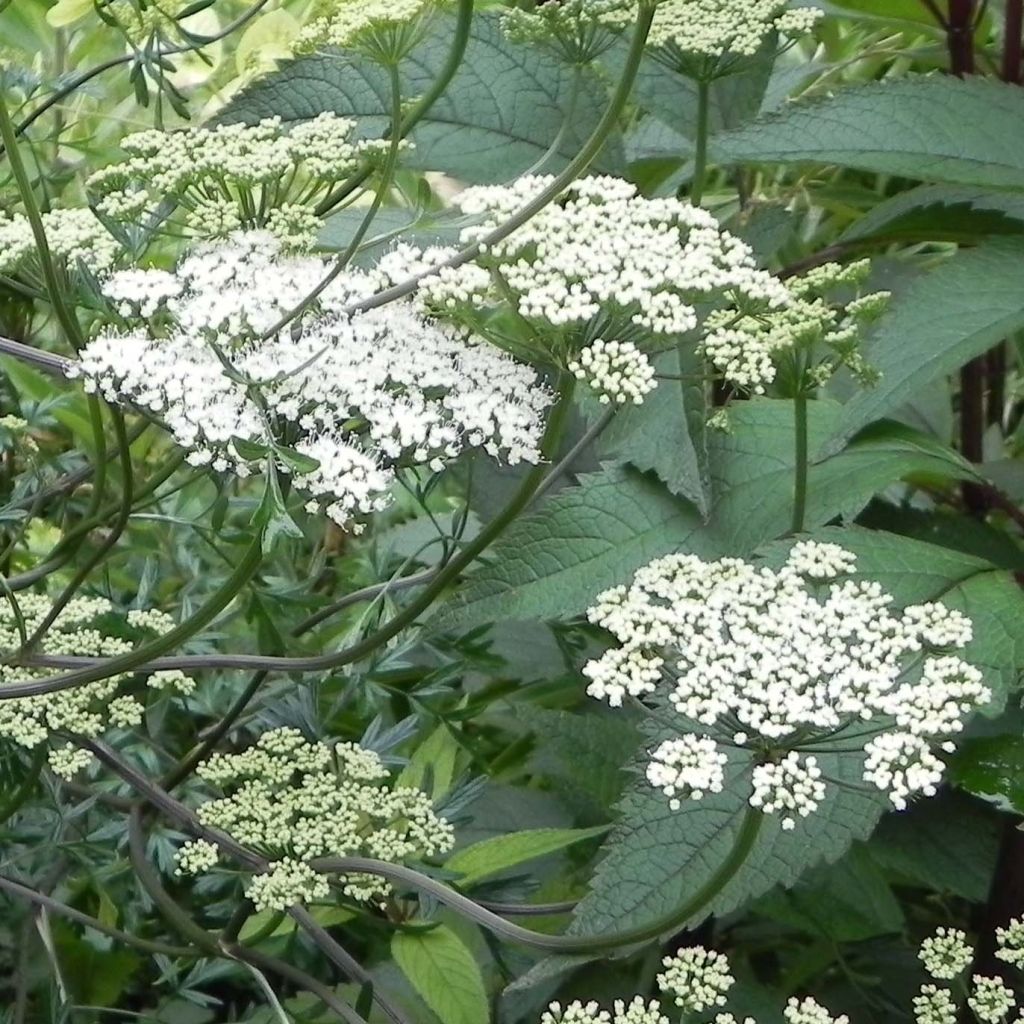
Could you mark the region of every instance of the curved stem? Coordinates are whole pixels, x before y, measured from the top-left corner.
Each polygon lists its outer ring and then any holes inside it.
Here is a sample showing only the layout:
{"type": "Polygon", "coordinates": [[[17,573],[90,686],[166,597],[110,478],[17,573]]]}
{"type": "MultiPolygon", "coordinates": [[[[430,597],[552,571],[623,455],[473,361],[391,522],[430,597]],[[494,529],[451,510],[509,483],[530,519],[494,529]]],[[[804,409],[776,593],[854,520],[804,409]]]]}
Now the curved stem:
{"type": "Polygon", "coordinates": [[[95,931],[137,948],[145,952],[176,957],[197,958],[205,954],[192,947],[184,947],[138,937],[106,924],[91,916],[5,876],[0,874],[0,890],[77,922],[95,931]]]}
{"type": "MultiPolygon", "coordinates": [[[[444,65],[430,87],[417,102],[403,119],[391,121],[386,137],[396,132],[399,140],[404,139],[415,126],[419,123],[449,86],[460,66],[468,43],[475,0],[458,0],[455,29],[452,36],[452,44],[444,65]]],[[[354,192],[369,178],[372,168],[368,165],[323,199],[314,211],[319,216],[323,216],[354,192]]]]}
{"type": "Polygon", "coordinates": [[[377,875],[432,896],[436,900],[507,940],[534,948],[562,954],[588,954],[645,943],[680,929],[699,914],[707,911],[712,902],[741,869],[752,851],[760,831],[763,815],[756,809],[747,807],[732,848],[710,879],[683,905],[672,910],[649,924],[607,935],[591,937],[541,934],[508,922],[442,883],[410,868],[367,858],[345,857],[316,859],[311,863],[318,871],[357,872],[377,875]]]}

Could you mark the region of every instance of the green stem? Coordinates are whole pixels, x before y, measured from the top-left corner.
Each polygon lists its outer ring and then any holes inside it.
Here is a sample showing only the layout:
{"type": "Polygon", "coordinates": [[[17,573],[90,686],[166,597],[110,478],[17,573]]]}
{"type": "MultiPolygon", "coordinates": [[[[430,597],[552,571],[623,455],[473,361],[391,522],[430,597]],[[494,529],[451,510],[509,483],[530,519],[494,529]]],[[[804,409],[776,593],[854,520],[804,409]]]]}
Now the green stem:
{"type": "Polygon", "coordinates": [[[707,159],[710,113],[710,82],[703,78],[697,81],[697,120],[693,174],[690,191],[690,203],[696,206],[702,202],[707,176],[707,159]]]}
{"type": "MultiPolygon", "coordinates": [[[[445,64],[431,85],[404,118],[400,120],[394,119],[389,128],[389,135],[396,135],[398,140],[404,139],[429,111],[446,90],[461,64],[468,43],[475,0],[458,0],[455,29],[452,38],[452,43],[445,64]]],[[[372,167],[369,164],[323,199],[314,211],[317,216],[323,216],[354,192],[367,180],[372,172],[372,167]]]]}
{"type": "Polygon", "coordinates": [[[795,480],[792,525],[791,532],[796,535],[804,531],[808,481],[808,402],[806,393],[801,385],[794,399],[795,453],[795,480]]]}

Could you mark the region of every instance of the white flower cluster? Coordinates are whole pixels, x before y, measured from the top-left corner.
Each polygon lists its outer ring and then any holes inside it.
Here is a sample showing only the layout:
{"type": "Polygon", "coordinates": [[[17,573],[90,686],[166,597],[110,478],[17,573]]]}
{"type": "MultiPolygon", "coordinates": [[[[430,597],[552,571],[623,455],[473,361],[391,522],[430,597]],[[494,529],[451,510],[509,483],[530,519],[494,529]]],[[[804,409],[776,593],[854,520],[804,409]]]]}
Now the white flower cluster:
{"type": "Polygon", "coordinates": [[[959,929],[939,927],[934,934],[922,942],[919,951],[919,957],[928,973],[937,980],[952,980],[965,970],[970,964],[974,955],[974,951],[967,941],[965,932],[959,929]]]}
{"type": "Polygon", "coordinates": [[[356,121],[327,112],[284,129],[280,117],[270,117],[254,125],[234,124],[189,128],[172,132],[148,130],[129,135],[121,143],[129,159],[100,169],[87,182],[97,197],[97,209],[114,220],[135,221],[153,214],[160,205],[172,200],[184,213],[184,227],[195,237],[223,237],[240,228],[267,228],[291,248],[307,248],[314,243],[320,224],[311,207],[333,185],[385,151],[387,141],[351,139],[356,121]]]}
{"type": "Polygon", "coordinates": [[[795,37],[809,32],[823,15],[822,11],[813,7],[789,8],[786,0],[663,0],[658,6],[648,39],[649,46],[668,49],[670,54],[713,60],[712,72],[722,73],[722,60],[753,57],[773,34],[795,37]]]}
{"type": "Polygon", "coordinates": [[[585,381],[590,389],[597,395],[601,404],[643,404],[644,397],[656,387],[654,368],[649,359],[632,342],[605,341],[599,338],[581,351],[578,358],[569,362],[567,368],[578,380],[585,381]]]}
{"type": "Polygon", "coordinates": [[[345,304],[372,294],[387,281],[379,272],[351,270],[334,281],[303,320],[301,335],[264,333],[324,279],[330,267],[323,259],[281,254],[278,243],[266,233],[239,233],[226,242],[201,244],[182,260],[174,274],[159,270],[134,270],[112,275],[103,288],[124,317],[139,324],[126,331],[106,330],[86,346],[75,371],[88,389],[112,401],[127,401],[158,416],[188,453],[190,463],[247,475],[262,468],[266,452],[279,451],[273,432],[283,423],[297,431],[299,460],[281,460],[280,471],[293,473],[295,486],[311,495],[310,511],[322,507],[339,525],[385,506],[396,467],[425,464],[437,471],[466,448],[479,448],[512,464],[538,461],[544,413],[552,399],[533,371],[492,346],[457,329],[425,319],[413,303],[397,303],[348,317],[345,304]]]}
{"type": "MultiPolygon", "coordinates": [[[[237,754],[217,754],[199,766],[196,774],[227,794],[201,804],[196,811],[202,824],[222,831],[273,861],[267,872],[254,876],[246,893],[258,909],[286,909],[295,903],[323,898],[328,894],[328,878],[309,863],[319,857],[354,855],[378,858],[395,863],[412,858],[418,859],[449,851],[455,838],[450,824],[434,812],[428,795],[413,787],[387,788],[389,772],[375,753],[350,743],[307,742],[297,729],[280,728],[264,733],[253,746],[237,754]]],[[[211,844],[199,841],[184,845],[178,855],[179,872],[193,874],[210,868],[217,859],[211,844]]],[[[345,895],[363,902],[378,899],[389,891],[385,882],[370,876],[348,876],[341,879],[345,895]]]]}
{"type": "MultiPolygon", "coordinates": [[[[145,708],[133,695],[116,695],[125,675],[116,676],[51,693],[0,700],[0,737],[32,749],[46,742],[52,732],[63,731],[91,738],[99,735],[108,727],[130,727],[140,723],[145,708]]],[[[39,641],[37,650],[39,654],[111,657],[134,650],[136,643],[121,636],[109,635],[103,621],[117,614],[111,602],[103,598],[74,597],[39,641]]],[[[130,611],[120,621],[121,631],[162,634],[174,626],[173,620],[162,612],[151,611],[130,611]]],[[[54,772],[68,779],[90,763],[91,754],[66,744],[50,751],[49,762],[54,772]]],[[[47,595],[27,593],[19,595],[18,602],[27,634],[31,635],[47,616],[52,606],[47,595]]],[[[19,649],[21,641],[18,623],[9,601],[0,601],[0,652],[8,656],[19,649]]],[[[194,680],[178,671],[163,671],[150,674],[149,687],[185,695],[194,689],[194,680]]],[[[0,684],[51,675],[53,670],[0,665],[0,684]]]]}
{"type": "Polygon", "coordinates": [[[658,987],[664,994],[672,997],[674,1002],[684,1013],[701,1012],[712,1007],[725,1005],[727,992],[736,981],[730,972],[728,960],[723,954],[700,947],[691,947],[678,950],[673,956],[665,957],[662,962],[665,971],[657,976],[658,987]]]}
{"type": "Polygon", "coordinates": [[[702,343],[704,354],[731,384],[760,395],[776,378],[776,362],[781,354],[804,348],[817,359],[810,371],[813,385],[823,385],[840,366],[845,366],[864,384],[876,383],[877,374],[865,361],[859,349],[864,331],[886,308],[890,293],[874,292],[845,303],[828,301],[828,293],[840,287],[854,287],[862,283],[870,269],[870,261],[862,260],[850,265],[826,264],[787,282],[792,298],[787,306],[769,311],[714,310],[706,320],[707,333],[702,343]]]}
{"type": "Polygon", "coordinates": [[[563,1007],[559,1002],[552,1002],[540,1018],[540,1024],[670,1024],[669,1018],[662,1014],[659,1003],[655,1000],[646,1001],[638,995],[628,1004],[621,1000],[616,1000],[613,1005],[613,1012],[604,1009],[595,1001],[584,1002],[575,1001],[563,1007]]]}
{"type": "MultiPolygon", "coordinates": [[[[503,240],[487,247],[474,262],[433,275],[420,284],[427,301],[447,311],[470,311],[511,301],[519,314],[537,328],[538,334],[558,339],[574,331],[576,344],[598,334],[624,341],[639,330],[676,337],[699,326],[698,306],[721,305],[770,310],[786,306],[790,293],[779,280],[756,266],[754,255],[745,243],[721,229],[711,213],[673,198],[644,198],[630,182],[602,175],[575,181],[563,194],[503,240]]],[[[460,210],[479,219],[460,233],[463,244],[479,241],[552,183],[550,176],[526,176],[509,185],[469,187],[455,199],[460,210]]]]}
{"type": "Polygon", "coordinates": [[[567,62],[582,65],[597,58],[612,45],[620,32],[636,20],[637,6],[635,0],[559,0],[559,2],[539,4],[530,9],[511,7],[502,12],[502,28],[511,40],[518,43],[551,45],[567,62]]]}
{"type": "Polygon", "coordinates": [[[1014,992],[1003,983],[1001,979],[994,977],[988,977],[976,974],[972,978],[973,990],[967,1001],[968,1005],[978,1019],[985,1024],[1001,1024],[1016,1002],[1014,992]]]}
{"type": "Polygon", "coordinates": [[[812,384],[822,385],[841,367],[845,367],[864,384],[877,383],[878,375],[866,363],[860,351],[860,342],[866,328],[884,312],[889,300],[889,292],[874,292],[845,303],[827,301],[827,293],[841,287],[854,287],[862,283],[870,267],[870,260],[861,260],[846,266],[830,262],[786,283],[793,297],[788,305],[773,310],[736,313],[731,310],[714,310],[707,318],[708,333],[701,343],[702,352],[732,385],[761,395],[775,379],[777,360],[780,354],[806,348],[818,357],[810,372],[812,384]]]}
{"type": "MultiPolygon", "coordinates": [[[[721,954],[698,946],[678,950],[675,955],[663,958],[664,971],[657,976],[658,989],[681,1009],[685,1018],[690,1014],[726,1004],[726,994],[734,983],[727,958],[721,954]]],[[[540,1024],[670,1024],[660,1002],[637,996],[629,1003],[615,1001],[612,1012],[601,1008],[597,1001],[576,1001],[564,1007],[555,1001],[541,1017],[540,1024]]],[[[731,1015],[720,1014],[715,1024],[732,1024],[731,1015]]]]}
{"type": "Polygon", "coordinates": [[[996,933],[997,948],[996,957],[1019,969],[1024,969],[1024,919],[1015,918],[1009,922],[1005,928],[997,928],[996,933]]]}
{"type": "Polygon", "coordinates": [[[832,1016],[830,1012],[812,997],[805,997],[802,1001],[792,996],[783,1012],[784,1017],[787,1024],[849,1024],[849,1018],[845,1015],[832,1016]]]}
{"type": "Polygon", "coordinates": [[[931,984],[925,984],[920,988],[919,993],[913,999],[913,1008],[916,1024],[957,1024],[957,1008],[950,991],[931,984]]]}
{"type": "MultiPolygon", "coordinates": [[[[120,246],[92,212],[85,208],[68,208],[48,211],[42,214],[42,223],[51,254],[60,259],[73,271],[80,264],[91,274],[98,276],[110,269],[120,252],[120,246]]],[[[8,215],[0,211],[0,274],[11,276],[26,273],[38,276],[36,259],[37,251],[36,241],[27,217],[18,213],[8,215]]]]}
{"type": "Polygon", "coordinates": [[[785,564],[778,569],[737,559],[707,562],[693,555],[677,554],[658,559],[637,572],[632,583],[603,593],[589,613],[591,621],[610,631],[618,643],[584,667],[590,695],[618,707],[626,697],[653,699],[654,705],[677,713],[681,738],[667,739],[652,752],[646,777],[678,807],[681,800],[721,791],[728,771],[725,747],[751,765],[751,805],[771,814],[782,814],[784,829],[815,810],[826,793],[826,782],[815,756],[817,745],[856,726],[856,741],[863,751],[863,779],[887,793],[893,805],[902,810],[913,793],[933,794],[944,767],[930,747],[936,741],[948,752],[965,716],[990,699],[979,670],[947,650],[965,646],[971,638],[971,623],[963,614],[935,603],[899,609],[876,582],[836,579],[855,568],[855,556],[836,545],[803,540],[794,545],[785,564]]]}
{"type": "Polygon", "coordinates": [[[422,20],[436,7],[437,0],[319,0],[312,10],[310,19],[297,36],[295,47],[298,52],[307,52],[329,46],[360,49],[373,55],[396,57],[401,54],[413,43],[423,30],[422,20]],[[395,35],[410,35],[396,44],[395,35]]]}

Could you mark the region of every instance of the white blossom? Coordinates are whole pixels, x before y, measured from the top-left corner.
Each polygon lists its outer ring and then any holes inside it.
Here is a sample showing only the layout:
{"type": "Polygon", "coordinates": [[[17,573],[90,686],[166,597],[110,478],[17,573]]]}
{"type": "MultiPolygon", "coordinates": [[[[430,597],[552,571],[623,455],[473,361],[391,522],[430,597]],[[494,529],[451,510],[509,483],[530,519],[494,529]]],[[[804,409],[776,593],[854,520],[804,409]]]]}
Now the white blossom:
{"type": "Polygon", "coordinates": [[[673,998],[676,1006],[681,1008],[684,1014],[701,1011],[726,1004],[726,994],[735,981],[730,972],[727,957],[715,951],[710,951],[702,947],[691,947],[678,950],[673,956],[665,957],[662,962],[665,971],[657,976],[657,983],[660,991],[673,998]]]}
{"type": "Polygon", "coordinates": [[[1024,968],[1024,919],[1014,918],[1004,927],[997,928],[996,933],[997,946],[996,957],[1018,968],[1024,968]]]}
{"type": "Polygon", "coordinates": [[[605,341],[599,338],[581,351],[577,359],[569,362],[567,368],[578,380],[585,381],[603,404],[643,404],[644,397],[656,387],[654,368],[647,357],[632,342],[605,341]]]}
{"type": "MultiPolygon", "coordinates": [[[[226,793],[200,804],[196,813],[203,825],[220,830],[273,861],[269,870],[252,878],[247,893],[258,907],[284,909],[293,904],[327,896],[329,879],[309,863],[317,858],[331,856],[364,856],[396,863],[447,852],[453,844],[453,827],[433,811],[430,799],[417,788],[389,786],[389,772],[375,753],[350,743],[307,742],[297,729],[279,728],[263,733],[254,745],[239,753],[217,753],[198,767],[197,776],[226,793]]],[[[386,881],[370,876],[349,875],[341,879],[344,894],[357,901],[378,900],[389,891],[386,881]]],[[[178,864],[182,872],[195,873],[204,870],[193,852],[187,852],[178,864]]]]}
{"type": "Polygon", "coordinates": [[[913,1007],[916,1024],[957,1024],[957,1014],[956,1005],[949,990],[930,984],[924,984],[917,995],[913,999],[913,1007]]]}
{"type": "Polygon", "coordinates": [[[947,752],[965,717],[991,698],[978,669],[950,652],[971,640],[970,622],[960,613],[937,604],[911,606],[901,612],[877,582],[841,578],[855,571],[855,556],[836,545],[800,540],[781,569],[732,558],[709,562],[690,554],[668,555],[639,570],[630,584],[600,594],[588,617],[613,635],[615,644],[584,667],[589,694],[618,707],[627,696],[650,702],[663,713],[677,713],[682,739],[668,739],[652,751],[646,778],[678,807],[682,799],[720,790],[726,769],[722,746],[737,747],[736,760],[750,765],[751,805],[780,816],[788,830],[822,803],[829,783],[819,765],[815,743],[850,732],[861,747],[863,779],[886,793],[894,806],[903,809],[913,794],[933,795],[945,768],[931,748],[936,741],[947,752]]]}
{"type": "MultiPolygon", "coordinates": [[[[673,198],[644,198],[630,182],[611,177],[597,176],[577,180],[559,197],[502,240],[488,245],[475,261],[428,276],[420,285],[427,302],[450,312],[473,311],[511,301],[522,318],[535,325],[539,334],[557,339],[572,329],[585,343],[588,326],[622,342],[640,330],[677,337],[699,325],[698,306],[743,304],[748,307],[767,310],[785,306],[790,292],[777,278],[758,268],[750,247],[721,228],[709,212],[673,198]]],[[[478,242],[551,184],[552,177],[525,176],[508,185],[467,187],[455,200],[460,210],[478,220],[460,233],[463,244],[478,242]]]]}
{"type": "MultiPolygon", "coordinates": [[[[44,212],[41,219],[48,247],[52,255],[63,261],[73,271],[80,264],[93,276],[101,276],[113,266],[121,250],[120,246],[90,209],[84,208],[67,208],[44,212]]],[[[27,217],[19,213],[7,214],[0,211],[0,273],[11,276],[31,272],[38,276],[36,240],[27,217]]]]}
{"type": "MultiPolygon", "coordinates": [[[[0,700],[0,737],[31,749],[46,742],[51,733],[63,731],[94,739],[109,727],[129,728],[141,722],[144,708],[136,696],[117,693],[127,676],[121,674],[39,695],[0,700]]],[[[119,615],[111,602],[103,598],[76,596],[65,606],[35,647],[39,654],[109,658],[130,652],[150,633],[164,633],[169,619],[164,613],[140,610],[129,612],[115,635],[106,626],[119,615]],[[132,632],[142,635],[130,640],[132,632]]],[[[51,611],[51,600],[44,594],[26,592],[19,595],[18,601],[27,635],[33,634],[51,611]]],[[[68,778],[90,764],[90,753],[65,745],[50,752],[50,765],[56,773],[68,778]]],[[[11,603],[0,600],[0,653],[11,655],[21,646],[21,637],[11,603]]],[[[147,681],[151,687],[179,694],[190,692],[195,680],[179,672],[152,674],[147,681]]],[[[53,669],[24,667],[0,664],[0,686],[52,675],[53,669]]]]}
{"type": "Polygon", "coordinates": [[[1016,1003],[1015,995],[999,978],[973,975],[973,991],[966,1002],[979,1020],[987,1024],[999,1024],[1016,1003]]]}
{"type": "Polygon", "coordinates": [[[129,157],[95,172],[88,180],[99,210],[108,217],[132,223],[155,213],[159,206],[173,200],[182,210],[184,226],[198,238],[225,237],[240,229],[266,228],[290,248],[308,249],[315,241],[321,223],[311,209],[329,189],[371,160],[380,159],[389,145],[385,140],[353,140],[356,122],[329,111],[286,129],[280,117],[270,117],[251,125],[239,123],[187,128],[172,132],[148,130],[129,135],[120,143],[129,157]]]}
{"type": "Polygon", "coordinates": [[[930,975],[939,980],[953,980],[969,966],[974,956],[974,951],[967,941],[965,931],[953,928],[939,927],[933,936],[928,937],[920,944],[919,957],[930,975]]]}
{"type": "Polygon", "coordinates": [[[393,53],[386,41],[382,44],[381,37],[407,30],[411,32],[413,38],[397,49],[399,53],[414,41],[423,29],[419,22],[435,7],[435,0],[319,0],[313,7],[310,19],[300,32],[296,42],[296,49],[301,53],[328,46],[346,48],[353,47],[384,55],[393,53]]]}
{"type": "Polygon", "coordinates": [[[832,1016],[828,1010],[820,1004],[812,997],[805,997],[802,1001],[792,996],[783,1012],[787,1024],[850,1024],[847,1015],[832,1016]]]}
{"type": "Polygon", "coordinates": [[[679,738],[667,740],[660,744],[652,754],[646,770],[647,781],[671,798],[670,806],[677,811],[681,805],[679,795],[689,799],[700,799],[707,793],[719,793],[724,787],[724,768],[728,760],[711,738],[688,735],[679,738]]]}
{"type": "Polygon", "coordinates": [[[340,525],[385,506],[396,468],[421,464],[437,471],[467,448],[478,448],[511,464],[539,461],[544,412],[552,400],[533,370],[487,343],[456,328],[426,319],[413,302],[396,303],[351,317],[342,312],[347,303],[374,293],[385,282],[381,272],[352,270],[336,279],[303,320],[300,335],[267,331],[318,285],[330,268],[323,259],[281,253],[279,243],[266,233],[241,233],[222,243],[201,244],[187,254],[172,275],[160,270],[114,273],[104,287],[123,317],[144,320],[125,331],[105,330],[85,347],[75,370],[87,388],[112,401],[127,401],[159,417],[193,464],[245,476],[260,471],[279,442],[252,389],[278,423],[291,424],[299,435],[294,447],[302,461],[280,459],[279,470],[293,474],[295,485],[340,525]]]}
{"type": "Polygon", "coordinates": [[[203,838],[187,841],[176,851],[175,858],[177,864],[176,875],[192,875],[207,872],[218,864],[220,857],[219,846],[203,838]]]}

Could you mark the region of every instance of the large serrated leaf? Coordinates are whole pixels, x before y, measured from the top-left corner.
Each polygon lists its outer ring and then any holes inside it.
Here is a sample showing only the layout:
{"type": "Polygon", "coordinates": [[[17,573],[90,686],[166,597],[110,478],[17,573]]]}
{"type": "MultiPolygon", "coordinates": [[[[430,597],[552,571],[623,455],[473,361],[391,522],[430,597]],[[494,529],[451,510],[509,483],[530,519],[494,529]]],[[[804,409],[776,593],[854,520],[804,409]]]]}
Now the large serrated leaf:
{"type": "Polygon", "coordinates": [[[712,142],[712,157],[720,163],[804,163],[833,164],[921,180],[1024,189],[1024,135],[1006,129],[1024,118],[1024,93],[1017,87],[978,77],[967,80],[937,75],[885,81],[842,90],[813,102],[798,103],[736,130],[718,135],[712,142]]]}
{"type": "Polygon", "coordinates": [[[581,613],[600,591],[622,582],[640,566],[656,557],[682,548],[715,554],[707,538],[700,534],[701,519],[693,508],[629,467],[617,467],[581,478],[580,486],[563,492],[513,524],[491,550],[491,563],[477,571],[433,621],[436,629],[462,628],[495,620],[560,618],[581,613]]]}
{"type": "MultiPolygon", "coordinates": [[[[712,483],[715,497],[708,531],[719,539],[723,551],[742,555],[789,530],[794,493],[795,433],[792,401],[758,399],[734,405],[730,411],[731,433],[711,435],[712,483]]],[[[970,474],[971,470],[954,452],[908,428],[894,425],[861,439],[835,455],[811,461],[805,527],[812,530],[838,516],[850,520],[884,487],[912,473],[934,473],[952,478],[970,474]]],[[[843,408],[826,398],[808,405],[812,452],[837,430],[843,408]]]]}
{"type": "MultiPolygon", "coordinates": [[[[498,182],[514,177],[548,155],[553,143],[559,142],[543,169],[558,172],[579,150],[582,142],[594,128],[607,102],[606,91],[595,73],[583,68],[568,122],[572,72],[540,48],[512,44],[501,30],[497,11],[476,13],[464,58],[452,82],[411,136],[415,147],[404,158],[407,165],[426,170],[438,170],[470,182],[498,182]]],[[[261,79],[230,102],[218,119],[251,122],[277,114],[286,122],[311,118],[327,110],[357,118],[362,135],[380,135],[388,123],[389,89],[386,72],[374,63],[348,51],[299,58],[261,79]]],[[[403,97],[423,94],[436,79],[448,55],[453,29],[452,17],[444,15],[430,36],[401,64],[403,97]]],[[[606,145],[597,165],[611,171],[621,166],[621,145],[616,141],[606,145]]]]}
{"type": "Polygon", "coordinates": [[[1020,288],[1024,271],[1024,240],[1004,238],[988,240],[974,249],[962,251],[932,272],[917,279],[898,297],[865,344],[867,358],[882,373],[878,386],[858,392],[845,406],[829,450],[835,449],[867,424],[894,411],[915,392],[936,379],[950,373],[1024,326],[1024,289],[1020,288]]]}

